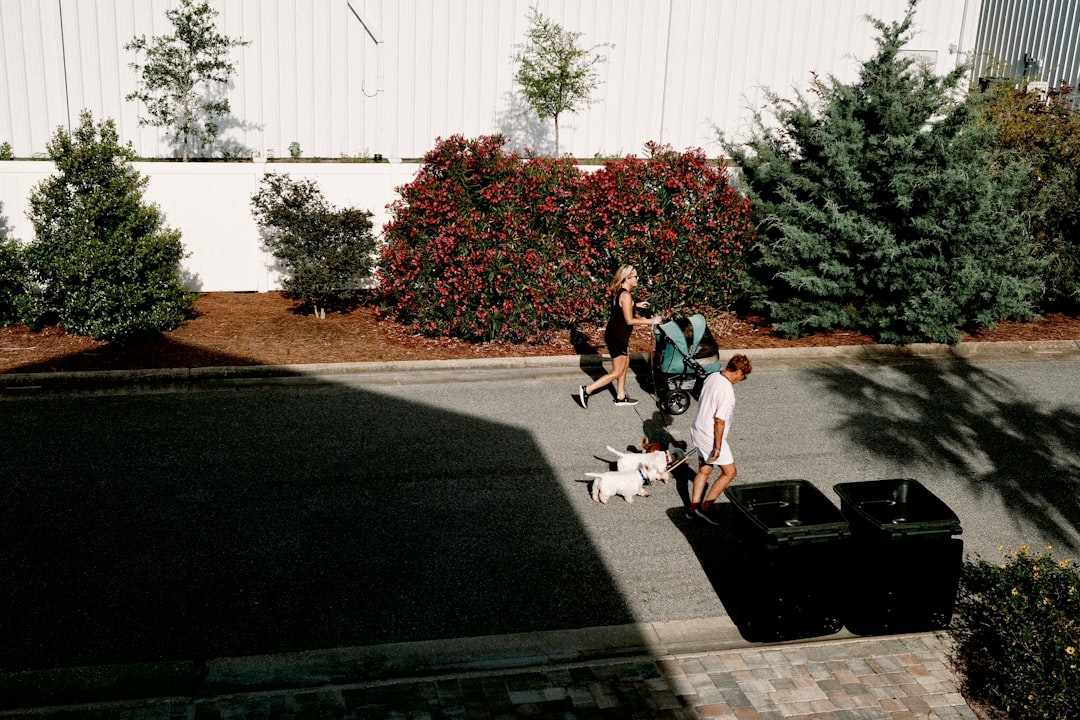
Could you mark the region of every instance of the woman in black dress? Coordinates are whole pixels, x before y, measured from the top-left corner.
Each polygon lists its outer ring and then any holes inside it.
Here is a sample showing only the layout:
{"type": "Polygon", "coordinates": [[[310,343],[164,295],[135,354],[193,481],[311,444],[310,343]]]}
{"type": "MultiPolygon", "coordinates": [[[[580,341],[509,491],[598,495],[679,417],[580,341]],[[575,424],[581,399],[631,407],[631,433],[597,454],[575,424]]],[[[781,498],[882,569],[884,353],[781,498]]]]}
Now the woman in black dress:
{"type": "Polygon", "coordinates": [[[605,331],[605,340],[612,363],[612,370],[587,386],[583,385],[578,388],[578,400],[583,408],[587,408],[589,396],[612,382],[616,383],[616,405],[634,405],[638,402],[626,394],[626,381],[629,365],[629,341],[634,325],[657,325],[662,319],[657,316],[650,318],[639,318],[634,316],[634,308],[647,308],[648,302],[634,302],[631,292],[638,284],[638,274],[632,265],[623,265],[615,273],[609,286],[612,296],[609,319],[605,331]]]}

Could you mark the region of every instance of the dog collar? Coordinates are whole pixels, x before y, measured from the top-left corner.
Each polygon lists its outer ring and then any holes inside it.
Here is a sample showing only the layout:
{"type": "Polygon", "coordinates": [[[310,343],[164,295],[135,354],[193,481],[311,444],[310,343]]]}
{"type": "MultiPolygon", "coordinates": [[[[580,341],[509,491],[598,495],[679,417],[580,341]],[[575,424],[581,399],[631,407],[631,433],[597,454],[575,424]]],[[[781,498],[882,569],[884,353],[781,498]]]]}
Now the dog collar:
{"type": "Polygon", "coordinates": [[[639,466],[638,471],[640,476],[643,481],[643,482],[647,483],[648,479],[641,468],[639,466]]]}

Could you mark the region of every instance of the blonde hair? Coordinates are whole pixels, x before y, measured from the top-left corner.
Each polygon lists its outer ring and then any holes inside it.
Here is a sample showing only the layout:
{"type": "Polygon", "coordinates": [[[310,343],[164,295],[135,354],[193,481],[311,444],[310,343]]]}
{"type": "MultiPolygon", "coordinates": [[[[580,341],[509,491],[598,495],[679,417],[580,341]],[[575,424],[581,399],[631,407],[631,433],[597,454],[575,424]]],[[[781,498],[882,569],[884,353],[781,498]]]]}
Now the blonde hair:
{"type": "Polygon", "coordinates": [[[621,287],[623,283],[627,280],[634,270],[633,266],[629,264],[624,264],[618,268],[613,277],[611,282],[608,287],[609,291],[613,293],[617,292],[621,287]]]}

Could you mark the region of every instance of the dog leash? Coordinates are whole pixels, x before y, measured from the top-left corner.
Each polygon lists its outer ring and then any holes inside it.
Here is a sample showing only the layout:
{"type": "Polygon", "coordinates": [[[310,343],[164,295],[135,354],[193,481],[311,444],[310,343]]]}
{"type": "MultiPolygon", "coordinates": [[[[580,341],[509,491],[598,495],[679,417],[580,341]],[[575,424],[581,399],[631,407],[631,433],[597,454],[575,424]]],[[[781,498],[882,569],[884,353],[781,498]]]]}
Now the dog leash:
{"type": "Polygon", "coordinates": [[[666,468],[666,471],[670,472],[687,461],[691,456],[691,455],[697,451],[697,447],[691,446],[687,448],[682,459],[666,468]]]}

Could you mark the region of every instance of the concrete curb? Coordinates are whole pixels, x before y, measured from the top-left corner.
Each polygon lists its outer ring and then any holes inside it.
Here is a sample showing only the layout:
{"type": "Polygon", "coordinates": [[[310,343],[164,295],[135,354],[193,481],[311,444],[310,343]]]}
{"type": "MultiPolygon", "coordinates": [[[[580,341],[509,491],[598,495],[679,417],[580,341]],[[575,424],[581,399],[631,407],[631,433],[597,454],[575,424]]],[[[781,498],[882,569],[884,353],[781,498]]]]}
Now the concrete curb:
{"type": "MultiPolygon", "coordinates": [[[[149,698],[192,698],[325,687],[332,685],[355,685],[473,673],[486,673],[643,657],[658,659],[767,647],[771,644],[744,641],[729,616],[685,620],[388,644],[363,647],[347,647],[284,654],[213,659],[205,662],[183,661],[66,668],[0,674],[0,717],[25,709],[108,703],[149,698]]],[[[773,645],[812,644],[862,639],[844,630],[833,635],[779,643],[773,645]]]]}
{"type": "MultiPolygon", "coordinates": [[[[608,360],[607,355],[567,355],[553,356],[345,363],[205,367],[137,370],[0,374],[0,393],[16,394],[19,390],[104,388],[120,386],[143,387],[183,387],[202,382],[292,377],[311,378],[350,375],[379,375],[421,372],[450,372],[464,370],[525,370],[598,367],[608,360]]],[[[721,354],[727,356],[740,352],[751,356],[758,370],[800,361],[833,361],[865,364],[914,361],[1067,359],[1080,358],[1080,340],[1050,340],[1045,341],[971,342],[951,346],[942,344],[825,346],[821,347],[727,349],[721,354]]],[[[645,353],[634,353],[631,358],[633,364],[647,365],[650,357],[645,353]]]]}

